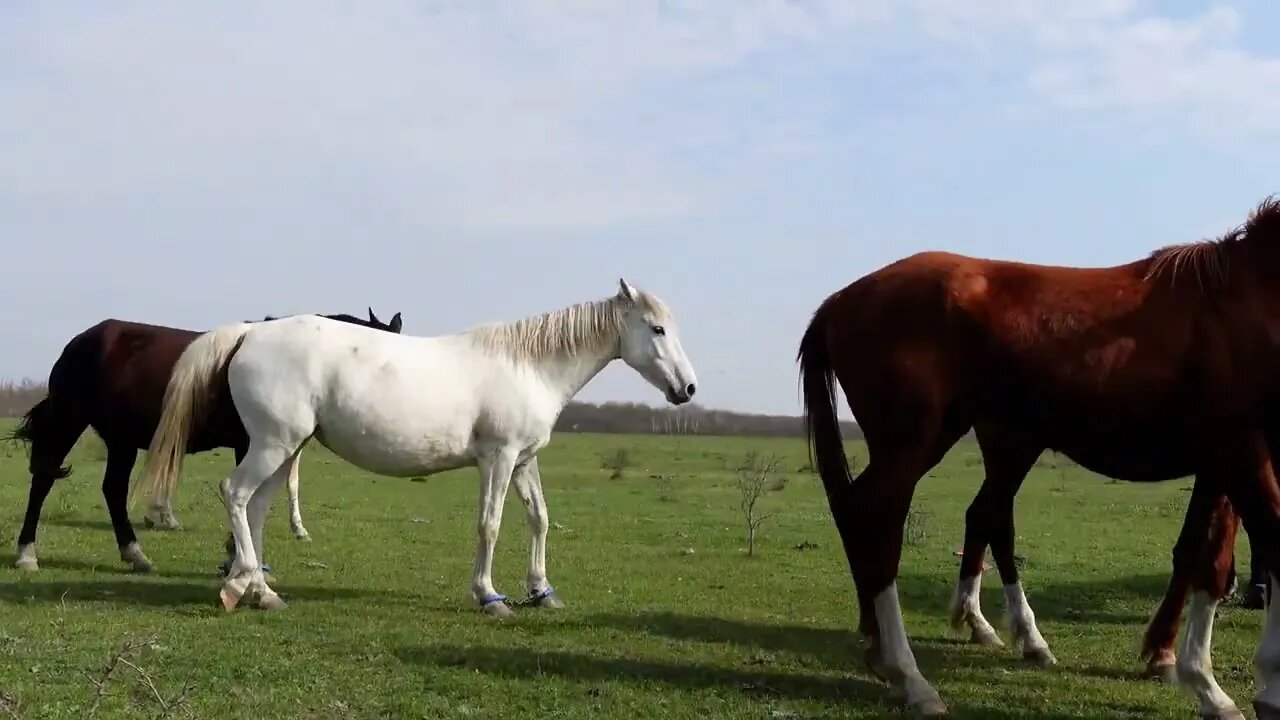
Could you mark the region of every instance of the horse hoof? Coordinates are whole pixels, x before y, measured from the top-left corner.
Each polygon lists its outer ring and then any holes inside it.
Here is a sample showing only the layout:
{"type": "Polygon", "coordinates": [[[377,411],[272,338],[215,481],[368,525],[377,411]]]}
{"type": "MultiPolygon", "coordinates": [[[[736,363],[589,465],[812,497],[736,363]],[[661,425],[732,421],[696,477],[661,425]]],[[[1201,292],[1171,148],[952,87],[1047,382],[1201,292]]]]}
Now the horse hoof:
{"type": "Polygon", "coordinates": [[[484,613],[490,617],[500,620],[505,620],[514,617],[515,613],[503,600],[496,600],[485,604],[481,608],[484,613]]]}
{"type": "Polygon", "coordinates": [[[287,608],[287,604],[278,594],[272,593],[262,596],[259,601],[259,604],[262,609],[269,611],[279,611],[287,608]]]}
{"type": "Polygon", "coordinates": [[[242,593],[225,587],[220,592],[220,598],[225,611],[229,612],[235,609],[240,600],[242,593]]]}
{"type": "Polygon", "coordinates": [[[1023,654],[1024,661],[1032,665],[1043,668],[1051,666],[1057,663],[1056,659],[1049,649],[1045,648],[1027,650],[1023,654]]]}
{"type": "Polygon", "coordinates": [[[919,702],[912,705],[909,709],[909,713],[912,718],[934,718],[947,717],[949,713],[945,704],[939,699],[932,699],[919,702]]]}
{"type": "Polygon", "coordinates": [[[974,628],[972,631],[969,643],[985,647],[1003,647],[1004,643],[995,631],[987,628],[981,629],[974,628]]]}
{"type": "Polygon", "coordinates": [[[1173,685],[1177,683],[1176,669],[1173,663],[1167,664],[1149,665],[1144,672],[1144,678],[1154,680],[1163,683],[1173,685]]]}
{"type": "Polygon", "coordinates": [[[144,525],[149,529],[165,531],[177,531],[182,529],[181,523],[175,519],[168,519],[160,521],[156,521],[149,517],[144,517],[144,525]]]}
{"type": "Polygon", "coordinates": [[[312,539],[308,532],[307,533],[305,530],[300,533],[295,533],[295,536],[298,541],[307,542],[311,542],[312,539]]]}
{"type": "Polygon", "coordinates": [[[130,561],[133,572],[144,574],[151,573],[153,570],[153,565],[145,559],[134,559],[136,560],[130,561]]]}
{"type": "MultiPolygon", "coordinates": [[[[1232,708],[1219,711],[1215,713],[1201,713],[1200,718],[1203,720],[1247,720],[1245,714],[1237,708],[1232,708]]],[[[1259,714],[1259,720],[1266,718],[1275,718],[1280,717],[1280,715],[1274,715],[1270,716],[1259,714]]]]}
{"type": "Polygon", "coordinates": [[[566,607],[564,603],[556,594],[550,594],[540,598],[537,602],[537,606],[541,608],[554,609],[562,609],[566,607]]]}
{"type": "Polygon", "coordinates": [[[39,567],[38,560],[33,557],[20,557],[15,561],[14,566],[18,569],[30,572],[34,572],[39,571],[39,567]]]}

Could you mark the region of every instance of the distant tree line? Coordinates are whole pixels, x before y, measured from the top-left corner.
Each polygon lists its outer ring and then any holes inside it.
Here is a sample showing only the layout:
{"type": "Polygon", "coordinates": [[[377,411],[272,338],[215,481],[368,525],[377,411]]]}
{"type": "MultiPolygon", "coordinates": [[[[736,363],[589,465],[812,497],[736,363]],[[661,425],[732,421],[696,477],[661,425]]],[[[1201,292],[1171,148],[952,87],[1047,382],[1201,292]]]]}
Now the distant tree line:
{"type": "MultiPolygon", "coordinates": [[[[563,411],[555,429],[561,432],[623,433],[630,434],[684,434],[693,435],[798,437],[803,435],[803,420],[796,416],[741,413],[703,408],[693,403],[676,408],[651,406],[638,403],[610,402],[600,404],[573,402],[563,411]]],[[[19,417],[46,395],[46,384],[32,380],[18,381],[0,381],[0,417],[19,417]]],[[[862,436],[854,423],[844,422],[845,438],[854,438],[862,436]]]]}

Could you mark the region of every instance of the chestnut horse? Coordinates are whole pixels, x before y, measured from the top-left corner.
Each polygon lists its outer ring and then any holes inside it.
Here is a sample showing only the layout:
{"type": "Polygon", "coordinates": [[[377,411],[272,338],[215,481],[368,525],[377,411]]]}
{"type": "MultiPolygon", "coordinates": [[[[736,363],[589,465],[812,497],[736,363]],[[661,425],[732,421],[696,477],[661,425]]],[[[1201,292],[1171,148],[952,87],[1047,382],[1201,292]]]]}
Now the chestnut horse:
{"type": "MultiPolygon", "coordinates": [[[[88,328],[68,342],[50,372],[47,396],[26,413],[11,438],[28,444],[32,480],[24,522],[18,538],[17,568],[38,570],[35,548],[36,533],[43,505],[55,481],[72,473],[63,463],[85,429],[91,426],[105,443],[107,454],[102,490],[122,560],[138,572],[149,572],[152,566],[141,550],[126,511],[129,480],[138,451],[148,448],[159,420],[163,397],[175,362],[189,343],[201,334],[197,331],[108,319],[88,328]]],[[[187,452],[201,452],[221,447],[233,448],[238,463],[247,451],[248,438],[224,385],[223,391],[213,400],[207,422],[193,436],[187,452]]],[[[399,334],[402,323],[399,312],[385,325],[369,310],[369,320],[343,314],[325,317],[399,334]]]]}
{"type": "MultiPolygon", "coordinates": [[[[989,486],[1016,486],[1045,449],[1054,449],[1093,471],[1119,480],[1154,482],[1196,475],[1192,496],[1174,552],[1171,592],[1185,582],[1193,595],[1176,667],[1177,681],[1198,699],[1202,717],[1243,718],[1235,703],[1218,687],[1209,661],[1214,609],[1229,589],[1234,537],[1241,518],[1274,584],[1280,536],[1280,499],[1267,442],[1280,428],[1275,408],[1280,388],[1280,201],[1268,198],[1242,226],[1218,239],[1165,248],[1133,263],[1107,268],[1048,267],[930,252],[901,259],[836,291],[818,307],[800,343],[799,358],[808,437],[857,590],[861,632],[869,638],[868,662],[876,673],[904,690],[910,710],[921,716],[945,716],[946,705],[918,668],[904,628],[896,585],[904,524],[916,484],[970,428],[976,433],[989,486]],[[834,405],[837,381],[866,438],[870,460],[856,480],[851,477],[834,405]]],[[[1255,661],[1262,682],[1253,703],[1261,718],[1280,718],[1280,618],[1272,604],[1255,661]]],[[[1005,587],[1014,638],[1026,656],[1047,661],[1050,656],[1020,582],[1005,587]]],[[[1012,547],[1012,511],[992,514],[986,537],[1012,547]]]]}

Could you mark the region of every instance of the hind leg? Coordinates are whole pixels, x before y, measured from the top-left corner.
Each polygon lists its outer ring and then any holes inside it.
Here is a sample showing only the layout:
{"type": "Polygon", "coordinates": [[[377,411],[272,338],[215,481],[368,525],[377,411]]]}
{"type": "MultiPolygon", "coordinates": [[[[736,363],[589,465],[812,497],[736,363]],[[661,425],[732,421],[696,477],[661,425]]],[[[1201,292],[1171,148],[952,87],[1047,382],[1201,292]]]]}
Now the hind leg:
{"type": "MultiPolygon", "coordinates": [[[[264,528],[272,497],[296,465],[296,453],[260,485],[250,498],[247,508],[247,514],[255,553],[258,558],[264,558],[265,539],[264,528]]],[[[260,606],[269,610],[285,609],[285,602],[268,586],[264,566],[260,566],[248,590],[257,597],[260,606]]]]}
{"type": "Polygon", "coordinates": [[[264,483],[279,471],[300,446],[300,441],[295,443],[251,443],[245,458],[233,471],[230,477],[223,483],[224,499],[235,547],[234,560],[230,567],[220,595],[224,608],[229,611],[238,605],[242,597],[251,587],[260,592],[266,585],[249,518],[248,508],[251,500],[264,483]]]}
{"type": "Polygon", "coordinates": [[[130,475],[136,460],[138,450],[131,446],[109,443],[107,447],[108,457],[102,485],[102,491],[111,521],[120,555],[122,561],[131,565],[133,571],[145,573],[152,571],[152,565],[141,549],[127,513],[127,500],[130,475]]]}
{"type": "MultiPolygon", "coordinates": [[[[989,543],[1008,596],[1010,587],[1021,587],[1014,555],[1013,504],[1021,485],[1043,449],[1015,441],[989,429],[979,431],[978,438],[983,454],[985,470],[984,482],[966,513],[965,541],[959,576],[951,607],[951,624],[954,629],[969,628],[971,642],[982,645],[999,646],[1004,644],[980,610],[980,593],[985,548],[989,543]]],[[[1026,640],[1029,635],[1025,624],[1014,628],[1014,638],[1027,654],[1026,640]]],[[[1045,646],[1037,658],[1052,657],[1045,646]]],[[[1031,615],[1030,626],[1035,636],[1039,635],[1031,615]]]]}
{"type": "Polygon", "coordinates": [[[918,717],[942,717],[947,710],[938,693],[920,671],[910,647],[900,607],[896,583],[902,547],[902,536],[914,489],[920,478],[939,461],[965,430],[928,433],[914,444],[904,444],[900,433],[895,444],[877,443],[868,436],[871,453],[870,463],[853,483],[827,496],[855,582],[861,612],[860,629],[871,639],[867,657],[873,672],[904,693],[909,710],[918,717]]]}
{"type": "Polygon", "coordinates": [[[43,506],[56,480],[68,476],[70,471],[63,467],[63,463],[88,424],[54,415],[42,415],[38,424],[33,424],[30,442],[30,470],[32,478],[24,520],[17,542],[17,555],[14,565],[19,569],[34,571],[39,569],[36,547],[36,534],[43,506]]]}

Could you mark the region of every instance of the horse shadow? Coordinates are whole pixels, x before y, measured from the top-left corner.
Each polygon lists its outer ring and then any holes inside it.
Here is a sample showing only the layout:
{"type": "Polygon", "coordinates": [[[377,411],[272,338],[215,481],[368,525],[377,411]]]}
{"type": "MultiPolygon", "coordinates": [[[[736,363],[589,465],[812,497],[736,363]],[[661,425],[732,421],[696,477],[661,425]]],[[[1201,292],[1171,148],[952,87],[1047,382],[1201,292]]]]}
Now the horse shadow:
{"type": "MultiPolygon", "coordinates": [[[[400,648],[395,654],[405,664],[444,668],[463,668],[488,675],[518,680],[537,680],[552,676],[587,687],[592,696],[607,693],[608,689],[590,686],[621,681],[662,685],[687,691],[732,689],[759,701],[788,699],[880,710],[892,715],[902,702],[885,684],[849,675],[829,676],[789,670],[745,669],[698,663],[682,663],[665,660],[600,656],[584,652],[561,650],[539,651],[517,648],[443,644],[400,648]]],[[[1097,716],[1053,711],[1035,712],[1003,706],[976,705],[953,707],[951,717],[957,720],[1027,720],[1081,720],[1097,716]]],[[[1135,708],[1115,708],[1119,714],[1131,713],[1135,708]]]]}
{"type": "MultiPolygon", "coordinates": [[[[154,580],[138,575],[131,578],[41,582],[37,579],[0,583],[0,604],[63,603],[67,602],[133,606],[160,607],[213,606],[222,581],[212,572],[203,582],[154,580]]],[[[421,604],[418,597],[393,592],[324,586],[300,586],[277,582],[273,587],[286,601],[317,602],[358,601],[367,605],[391,606],[411,604],[416,607],[421,604]]]]}
{"type": "MultiPolygon", "coordinates": [[[[1087,578],[1082,580],[1056,581],[1047,574],[1032,568],[1019,574],[1036,619],[1042,622],[1145,626],[1163,596],[1169,581],[1169,574],[1149,574],[1087,578]],[[1144,612],[1133,610],[1135,603],[1150,608],[1144,612]]],[[[904,574],[897,578],[902,607],[906,610],[945,617],[949,614],[954,584],[937,575],[904,574]]],[[[992,622],[1003,612],[1004,604],[998,575],[993,570],[983,584],[983,611],[992,622]]]]}

